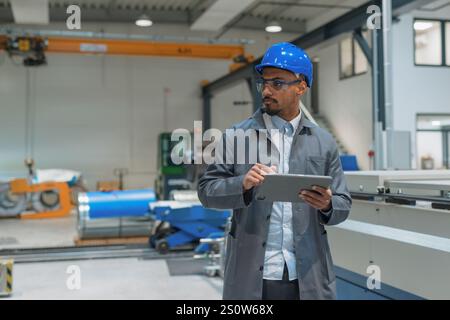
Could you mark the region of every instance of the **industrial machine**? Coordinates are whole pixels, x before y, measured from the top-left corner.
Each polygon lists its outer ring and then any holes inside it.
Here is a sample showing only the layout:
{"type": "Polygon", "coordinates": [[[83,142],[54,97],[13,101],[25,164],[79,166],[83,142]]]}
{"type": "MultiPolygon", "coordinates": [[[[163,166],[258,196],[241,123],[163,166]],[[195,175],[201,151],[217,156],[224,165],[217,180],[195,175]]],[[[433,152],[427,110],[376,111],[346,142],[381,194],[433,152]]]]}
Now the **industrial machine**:
{"type": "Polygon", "coordinates": [[[5,49],[8,53],[10,57],[18,56],[22,58],[23,64],[25,66],[38,66],[47,64],[45,53],[48,44],[46,40],[40,37],[19,36],[21,37],[0,37],[0,48],[5,49]]]}
{"type": "Polygon", "coordinates": [[[211,277],[218,276],[223,277],[224,268],[225,248],[225,232],[217,232],[211,234],[206,238],[200,239],[200,244],[196,247],[195,252],[194,259],[206,259],[207,264],[204,268],[205,274],[211,277]]]}
{"type": "Polygon", "coordinates": [[[338,299],[349,299],[450,299],[450,278],[448,274],[450,266],[450,170],[424,170],[422,171],[374,171],[346,172],[346,179],[353,198],[353,204],[350,216],[345,222],[333,227],[326,227],[338,280],[338,299]]]}
{"type": "Polygon", "coordinates": [[[152,36],[121,34],[82,32],[77,32],[76,36],[72,33],[62,32],[51,30],[39,30],[35,31],[18,29],[2,28],[0,32],[0,49],[7,51],[10,57],[21,57],[25,66],[38,66],[47,64],[45,52],[56,53],[89,54],[144,56],[164,56],[188,58],[217,59],[233,60],[234,64],[229,69],[234,70],[254,60],[253,56],[245,54],[245,49],[243,45],[231,45],[207,43],[195,43],[187,42],[183,38],[181,42],[153,41],[157,38],[152,36]]]}
{"type": "Polygon", "coordinates": [[[159,143],[158,150],[158,156],[157,163],[159,170],[158,176],[155,182],[155,189],[159,199],[162,200],[168,200],[170,193],[174,190],[189,190],[193,188],[190,181],[186,179],[187,171],[185,166],[181,164],[174,164],[171,159],[171,153],[173,149],[178,143],[178,141],[171,141],[171,133],[161,133],[158,138],[159,143]]]}
{"type": "Polygon", "coordinates": [[[17,195],[22,195],[22,197],[27,194],[30,195],[33,212],[29,213],[21,212],[21,219],[31,219],[54,218],[61,217],[69,215],[72,208],[70,194],[70,190],[66,182],[49,182],[37,184],[29,184],[27,179],[17,179],[10,182],[11,187],[10,192],[17,195]]]}
{"type": "Polygon", "coordinates": [[[131,190],[117,191],[80,193],[78,197],[78,221],[77,226],[79,239],[125,237],[150,236],[153,226],[154,221],[149,210],[149,203],[156,201],[156,196],[153,190],[149,189],[131,190]]]}
{"type": "MultiPolygon", "coordinates": [[[[150,238],[150,246],[155,248],[161,253],[167,253],[169,250],[186,246],[193,249],[198,245],[201,239],[210,238],[218,238],[223,237],[225,228],[231,214],[231,210],[217,210],[204,208],[198,199],[196,191],[174,191],[171,195],[172,200],[168,201],[159,201],[151,203],[150,206],[154,218],[157,222],[154,232],[150,238]]],[[[196,249],[196,253],[205,253],[209,251],[209,247],[203,247],[201,246],[196,249]]],[[[213,245],[211,240],[211,246],[217,254],[219,248],[213,245]]]]}
{"type": "Polygon", "coordinates": [[[15,194],[11,191],[11,187],[10,182],[0,182],[0,217],[6,218],[7,217],[16,217],[18,216],[27,209],[28,202],[27,199],[26,194],[15,194]]]}
{"type": "MultiPolygon", "coordinates": [[[[193,156],[194,150],[193,146],[188,143],[184,144],[180,144],[180,141],[172,141],[171,138],[172,133],[161,133],[159,136],[158,161],[157,162],[159,170],[158,178],[155,182],[155,189],[159,200],[169,200],[172,192],[183,190],[194,190],[199,177],[203,172],[206,166],[207,165],[198,165],[194,164],[193,156]],[[172,160],[171,156],[173,152],[183,153],[185,160],[180,164],[175,164],[172,160]]],[[[183,141],[193,141],[192,134],[189,134],[183,137],[183,141]]],[[[201,150],[196,151],[201,152],[201,150]]]]}
{"type": "Polygon", "coordinates": [[[72,207],[71,200],[71,192],[67,182],[57,181],[48,181],[37,183],[34,182],[35,175],[34,168],[34,163],[32,159],[27,159],[25,162],[28,168],[28,178],[24,178],[14,179],[8,182],[0,183],[0,217],[15,217],[19,216],[23,219],[31,219],[54,218],[61,217],[69,215],[72,207]]]}
{"type": "Polygon", "coordinates": [[[356,156],[354,155],[344,154],[340,156],[341,164],[344,171],[357,171],[360,169],[359,168],[356,156]]]}
{"type": "Polygon", "coordinates": [[[166,253],[170,250],[183,245],[192,245],[192,248],[196,246],[201,239],[208,237],[211,233],[223,232],[227,220],[230,215],[230,210],[217,210],[204,208],[201,204],[192,204],[169,201],[162,201],[151,204],[152,210],[155,215],[156,220],[169,223],[170,229],[158,229],[154,235],[150,239],[150,245],[155,248],[159,253],[166,253]]]}
{"type": "Polygon", "coordinates": [[[144,236],[149,237],[150,245],[155,248],[161,253],[166,253],[170,250],[185,245],[194,248],[202,238],[206,238],[212,234],[220,233],[223,238],[223,231],[227,220],[231,213],[227,210],[214,210],[204,208],[199,202],[195,191],[178,191],[171,194],[173,201],[156,201],[156,196],[153,190],[149,189],[133,190],[102,192],[94,192],[80,193],[78,197],[78,234],[80,239],[129,237],[144,236]]]}

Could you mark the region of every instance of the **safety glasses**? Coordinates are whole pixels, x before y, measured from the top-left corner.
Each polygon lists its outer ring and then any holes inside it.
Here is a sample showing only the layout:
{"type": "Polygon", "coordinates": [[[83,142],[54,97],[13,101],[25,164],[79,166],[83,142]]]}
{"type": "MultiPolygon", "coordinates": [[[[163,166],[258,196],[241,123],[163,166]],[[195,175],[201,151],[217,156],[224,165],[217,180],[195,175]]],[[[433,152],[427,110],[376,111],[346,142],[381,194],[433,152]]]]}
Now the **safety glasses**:
{"type": "Polygon", "coordinates": [[[277,79],[270,79],[258,78],[256,81],[256,85],[258,92],[262,92],[263,91],[266,84],[271,88],[277,91],[286,89],[290,86],[292,85],[303,81],[303,79],[299,79],[292,81],[288,82],[283,80],[277,79]]]}

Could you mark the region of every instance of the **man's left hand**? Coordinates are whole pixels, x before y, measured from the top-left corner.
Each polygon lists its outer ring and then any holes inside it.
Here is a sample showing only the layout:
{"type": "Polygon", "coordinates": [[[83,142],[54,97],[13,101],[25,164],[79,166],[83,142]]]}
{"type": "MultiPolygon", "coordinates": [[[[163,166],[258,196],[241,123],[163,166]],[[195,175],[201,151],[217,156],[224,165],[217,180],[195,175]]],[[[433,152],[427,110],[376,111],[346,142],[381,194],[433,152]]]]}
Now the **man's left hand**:
{"type": "Polygon", "coordinates": [[[316,209],[326,212],[330,210],[332,206],[331,200],[332,198],[332,192],[330,188],[326,189],[318,186],[315,186],[311,189],[315,191],[315,192],[304,190],[299,193],[299,197],[307,203],[316,209]]]}

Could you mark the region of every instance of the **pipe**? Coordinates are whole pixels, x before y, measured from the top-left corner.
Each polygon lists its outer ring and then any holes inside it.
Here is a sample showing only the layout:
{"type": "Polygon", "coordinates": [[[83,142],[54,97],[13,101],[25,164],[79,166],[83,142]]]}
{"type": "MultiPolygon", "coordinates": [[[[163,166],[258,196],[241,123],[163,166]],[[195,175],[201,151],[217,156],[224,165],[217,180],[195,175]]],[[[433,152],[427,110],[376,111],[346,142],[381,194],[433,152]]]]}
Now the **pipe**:
{"type": "Polygon", "coordinates": [[[94,192],[80,193],[78,196],[78,218],[77,227],[79,239],[96,238],[125,237],[140,236],[150,236],[154,223],[150,215],[149,203],[156,201],[156,196],[153,190],[148,189],[142,190],[134,190],[103,192],[94,192]]]}
{"type": "Polygon", "coordinates": [[[109,218],[113,218],[131,216],[149,216],[149,202],[156,202],[156,196],[154,191],[150,189],[144,189],[142,190],[130,190],[122,191],[100,192],[94,192],[80,193],[78,197],[78,211],[86,214],[89,219],[109,218]]]}
{"type": "Polygon", "coordinates": [[[393,81],[392,58],[393,60],[392,47],[393,40],[392,37],[392,0],[383,0],[382,4],[383,6],[383,45],[384,53],[383,51],[384,60],[384,78],[385,118],[386,144],[387,169],[393,169],[394,144],[393,112],[393,81]]]}

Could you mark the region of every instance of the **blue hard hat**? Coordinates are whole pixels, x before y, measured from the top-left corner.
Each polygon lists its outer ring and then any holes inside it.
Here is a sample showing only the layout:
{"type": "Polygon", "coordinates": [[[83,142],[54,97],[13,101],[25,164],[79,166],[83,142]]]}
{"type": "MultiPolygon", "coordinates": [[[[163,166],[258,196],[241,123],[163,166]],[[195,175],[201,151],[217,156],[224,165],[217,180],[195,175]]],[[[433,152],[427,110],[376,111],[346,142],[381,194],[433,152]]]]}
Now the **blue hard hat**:
{"type": "Polygon", "coordinates": [[[305,76],[308,87],[311,87],[313,78],[313,68],[312,63],[309,57],[305,52],[305,51],[291,43],[286,42],[282,42],[273,45],[267,50],[260,64],[255,67],[256,71],[261,75],[264,67],[272,67],[290,71],[297,74],[302,74],[305,76]]]}

